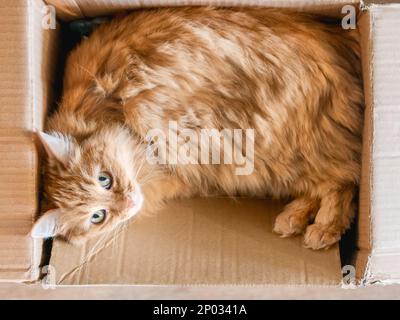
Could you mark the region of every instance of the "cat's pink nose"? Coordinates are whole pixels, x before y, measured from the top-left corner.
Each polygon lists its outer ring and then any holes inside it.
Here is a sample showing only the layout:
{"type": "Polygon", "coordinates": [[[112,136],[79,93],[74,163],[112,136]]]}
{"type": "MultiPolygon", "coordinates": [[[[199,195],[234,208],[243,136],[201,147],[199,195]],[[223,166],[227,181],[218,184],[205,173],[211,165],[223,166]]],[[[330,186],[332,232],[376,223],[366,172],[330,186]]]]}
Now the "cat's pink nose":
{"type": "Polygon", "coordinates": [[[133,208],[135,204],[131,196],[129,194],[126,199],[126,207],[129,209],[133,208]]]}

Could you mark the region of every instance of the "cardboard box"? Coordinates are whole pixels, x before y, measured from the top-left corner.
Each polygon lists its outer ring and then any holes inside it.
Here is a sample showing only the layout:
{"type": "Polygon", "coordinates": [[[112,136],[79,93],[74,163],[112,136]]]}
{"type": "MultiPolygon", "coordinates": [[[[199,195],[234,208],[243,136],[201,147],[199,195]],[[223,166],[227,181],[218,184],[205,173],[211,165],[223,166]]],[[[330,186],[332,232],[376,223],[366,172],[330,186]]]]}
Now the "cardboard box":
{"type": "MultiPolygon", "coordinates": [[[[29,232],[39,209],[39,158],[32,132],[43,127],[45,116],[54,102],[57,81],[60,77],[57,66],[62,65],[62,46],[64,42],[60,24],[54,29],[43,28],[43,22],[54,7],[59,22],[86,16],[96,16],[145,6],[190,5],[257,5],[294,8],[341,17],[343,5],[352,4],[357,10],[357,27],[360,31],[365,98],[365,118],[362,179],[360,190],[356,241],[357,249],[349,255],[360,284],[400,282],[400,215],[395,214],[400,206],[400,200],[396,193],[400,183],[400,113],[398,109],[400,102],[400,60],[398,54],[400,47],[400,4],[366,4],[358,1],[332,0],[301,0],[297,1],[253,0],[191,0],[145,1],[115,0],[111,1],[63,0],[0,0],[0,162],[0,280],[5,281],[33,282],[38,280],[41,272],[60,285],[79,284],[140,284],[231,285],[240,284],[339,285],[342,278],[342,264],[350,262],[340,260],[339,245],[326,251],[312,251],[302,248],[301,238],[281,239],[271,233],[273,220],[283,204],[269,200],[209,198],[171,202],[160,214],[134,222],[110,235],[92,241],[81,247],[74,247],[56,240],[50,247],[29,237],[29,232]],[[40,268],[50,262],[50,267],[40,268]]],[[[352,276],[352,267],[345,267],[344,274],[352,276]]]]}

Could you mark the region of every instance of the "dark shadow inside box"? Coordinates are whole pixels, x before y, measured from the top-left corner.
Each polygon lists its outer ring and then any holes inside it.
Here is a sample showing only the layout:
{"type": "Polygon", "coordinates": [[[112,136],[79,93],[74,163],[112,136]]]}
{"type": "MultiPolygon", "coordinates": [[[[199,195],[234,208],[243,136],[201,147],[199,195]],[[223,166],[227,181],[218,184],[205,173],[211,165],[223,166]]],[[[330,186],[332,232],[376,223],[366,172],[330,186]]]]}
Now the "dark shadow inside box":
{"type": "Polygon", "coordinates": [[[57,60],[57,64],[55,72],[54,91],[53,95],[55,99],[55,102],[49,112],[48,116],[52,114],[56,109],[56,107],[61,98],[63,81],[64,70],[67,56],[70,51],[80,42],[82,37],[78,32],[74,31],[70,28],[70,23],[66,22],[60,21],[60,30],[58,43],[59,47],[59,56],[57,60]]]}

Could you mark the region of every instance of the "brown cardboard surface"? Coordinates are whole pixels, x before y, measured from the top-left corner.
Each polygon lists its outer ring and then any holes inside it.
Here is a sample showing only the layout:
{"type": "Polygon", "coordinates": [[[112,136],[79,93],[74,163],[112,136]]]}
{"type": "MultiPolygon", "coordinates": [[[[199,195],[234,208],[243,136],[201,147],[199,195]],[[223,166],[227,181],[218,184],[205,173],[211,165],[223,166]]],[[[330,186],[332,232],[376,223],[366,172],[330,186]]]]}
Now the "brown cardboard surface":
{"type": "Polygon", "coordinates": [[[32,145],[28,139],[14,140],[3,139],[0,143],[0,177],[2,184],[0,191],[0,279],[20,280],[29,278],[32,265],[32,241],[27,235],[31,227],[35,210],[34,206],[36,201],[35,190],[35,182],[32,176],[34,161],[32,158],[32,145]]]}
{"type": "Polygon", "coordinates": [[[301,237],[283,239],[272,233],[272,227],[275,216],[282,208],[282,203],[267,200],[215,198],[204,198],[172,202],[157,215],[141,218],[116,232],[114,237],[94,241],[81,247],[75,247],[58,240],[54,242],[50,264],[59,285],[81,284],[146,284],[165,285],[169,284],[192,285],[212,285],[216,284],[235,285],[289,284],[338,285],[341,279],[338,246],[325,251],[313,251],[303,248],[301,237]]]}
{"type": "Polygon", "coordinates": [[[27,36],[25,32],[28,10],[25,1],[7,2],[7,6],[0,5],[0,41],[2,45],[0,51],[0,176],[1,183],[0,192],[0,279],[6,279],[19,280],[29,278],[29,273],[32,265],[31,261],[32,241],[26,236],[32,224],[36,206],[36,190],[35,169],[36,162],[33,145],[27,134],[26,130],[31,128],[32,113],[25,112],[29,105],[29,97],[28,62],[26,58],[28,54],[27,36]]]}
{"type": "Polygon", "coordinates": [[[40,258],[41,243],[34,241],[28,236],[37,211],[38,200],[38,157],[33,138],[32,131],[42,127],[43,119],[49,100],[50,83],[49,79],[52,75],[49,68],[52,58],[43,60],[44,52],[52,54],[49,48],[50,40],[50,34],[41,29],[41,1],[0,1],[0,83],[0,179],[2,183],[0,187],[0,280],[31,280],[37,278],[37,263],[40,258]]]}
{"type": "Polygon", "coordinates": [[[58,17],[64,20],[70,20],[78,18],[98,16],[110,14],[115,12],[143,7],[157,7],[191,5],[235,6],[258,6],[285,7],[337,16],[342,16],[341,9],[344,4],[354,4],[358,6],[360,0],[299,0],[293,1],[271,0],[180,0],[146,0],[142,1],[134,0],[111,0],[107,1],[85,0],[46,0],[46,3],[53,5],[56,9],[58,17]]]}

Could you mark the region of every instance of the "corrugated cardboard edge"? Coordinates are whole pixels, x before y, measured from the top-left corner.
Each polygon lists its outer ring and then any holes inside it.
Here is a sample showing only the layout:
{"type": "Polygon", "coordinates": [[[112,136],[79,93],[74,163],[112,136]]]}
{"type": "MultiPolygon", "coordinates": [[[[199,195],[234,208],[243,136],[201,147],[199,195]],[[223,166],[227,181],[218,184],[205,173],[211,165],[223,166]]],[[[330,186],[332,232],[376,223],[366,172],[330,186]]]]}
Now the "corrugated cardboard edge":
{"type": "Polygon", "coordinates": [[[57,10],[57,17],[58,17],[64,20],[70,20],[76,18],[81,18],[85,16],[78,3],[74,0],[66,0],[68,1],[60,0],[45,0],[46,4],[54,6],[57,10]]]}
{"type": "Polygon", "coordinates": [[[371,231],[371,197],[373,185],[372,182],[372,165],[371,160],[373,148],[373,126],[372,122],[373,94],[373,68],[371,61],[373,53],[372,44],[372,21],[369,7],[362,2],[361,5],[361,13],[358,20],[358,29],[364,29],[360,33],[360,39],[364,88],[365,106],[363,138],[362,163],[359,206],[359,211],[357,219],[357,242],[358,250],[355,252],[353,260],[356,271],[356,278],[359,285],[363,285],[368,266],[370,251],[372,246],[371,231]]]}
{"type": "Polygon", "coordinates": [[[187,1],[181,0],[147,0],[131,1],[129,4],[128,1],[115,1],[111,0],[107,2],[97,1],[90,2],[86,1],[82,2],[79,0],[45,0],[49,5],[53,5],[57,10],[57,16],[61,19],[66,21],[76,19],[113,13],[123,10],[131,10],[136,8],[189,6],[205,6],[209,5],[214,6],[234,6],[238,7],[243,6],[256,6],[283,7],[299,9],[315,9],[320,12],[331,14],[334,8],[334,16],[341,12],[336,10],[339,4],[353,4],[357,5],[361,2],[358,0],[300,0],[292,1],[270,0],[191,0],[187,1]]]}
{"type": "MultiPolygon", "coordinates": [[[[361,279],[360,285],[365,286],[376,284],[387,285],[400,283],[400,277],[393,278],[392,275],[376,268],[376,261],[380,259],[384,259],[388,256],[392,257],[397,257],[397,263],[392,259],[388,258],[387,264],[396,264],[395,268],[400,268],[400,253],[396,250],[388,254],[386,257],[378,254],[376,248],[374,248],[374,241],[373,237],[374,231],[374,201],[370,196],[369,223],[369,248],[360,251],[356,259],[361,264],[357,268],[357,273],[364,269],[361,279]]],[[[374,111],[374,94],[375,90],[374,85],[374,34],[375,20],[374,11],[383,8],[387,8],[400,9],[400,4],[387,3],[385,4],[378,4],[370,3],[363,8],[368,11],[370,16],[369,22],[370,31],[369,52],[370,56],[369,75],[369,88],[371,95],[369,98],[369,110],[370,114],[369,118],[371,130],[369,138],[371,140],[369,154],[371,158],[369,162],[369,183],[370,181],[369,195],[373,194],[374,185],[373,162],[372,156],[374,153],[375,140],[374,142],[374,127],[373,123],[374,111]]]]}
{"type": "MultiPolygon", "coordinates": [[[[47,87],[51,88],[50,84],[53,75],[55,59],[55,52],[47,52],[55,49],[51,47],[58,30],[45,30],[42,25],[42,20],[44,16],[43,8],[46,4],[41,0],[28,0],[27,4],[28,10],[27,32],[28,52],[28,62],[29,98],[32,120],[31,129],[34,131],[43,129],[45,119],[49,105],[52,101],[51,92],[47,87]]],[[[43,255],[43,240],[39,239],[32,239],[32,250],[30,275],[23,281],[26,283],[32,283],[39,279],[41,272],[41,266],[43,255]]],[[[32,152],[35,158],[35,162],[33,171],[36,175],[36,190],[39,190],[40,168],[40,161],[38,152],[35,146],[34,132],[30,132],[31,136],[33,149],[32,152]]],[[[39,203],[39,199],[37,199],[36,208],[36,214],[32,216],[32,226],[36,219],[39,203]]]]}
{"type": "MultiPolygon", "coordinates": [[[[28,0],[27,4],[28,6],[27,36],[28,46],[28,55],[29,67],[28,71],[29,87],[29,101],[31,109],[32,123],[32,128],[35,128],[35,117],[38,110],[36,110],[35,95],[35,87],[33,67],[35,65],[34,54],[34,44],[36,40],[34,24],[34,20],[37,19],[36,6],[41,3],[41,1],[33,0],[28,0]]],[[[24,281],[27,283],[34,281],[38,279],[40,274],[39,267],[42,255],[42,251],[43,241],[38,239],[34,241],[32,238],[32,253],[30,277],[24,281]]],[[[36,171],[36,190],[40,189],[39,188],[38,171],[39,173],[39,161],[38,156],[36,152],[35,152],[36,165],[34,170],[36,171]]],[[[32,226],[34,223],[35,217],[32,217],[32,226]]],[[[38,201],[37,199],[36,208],[38,207],[38,201]]]]}

